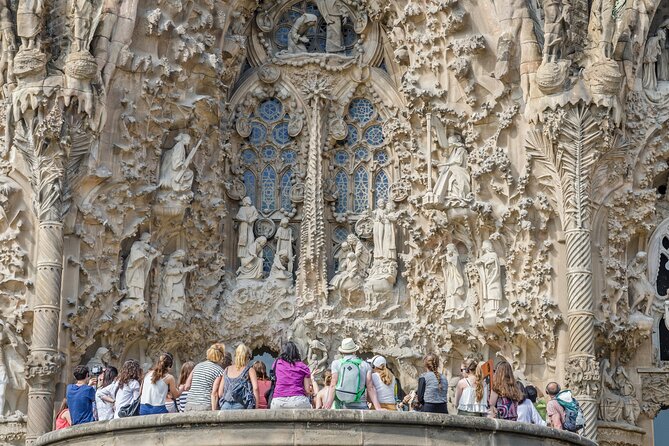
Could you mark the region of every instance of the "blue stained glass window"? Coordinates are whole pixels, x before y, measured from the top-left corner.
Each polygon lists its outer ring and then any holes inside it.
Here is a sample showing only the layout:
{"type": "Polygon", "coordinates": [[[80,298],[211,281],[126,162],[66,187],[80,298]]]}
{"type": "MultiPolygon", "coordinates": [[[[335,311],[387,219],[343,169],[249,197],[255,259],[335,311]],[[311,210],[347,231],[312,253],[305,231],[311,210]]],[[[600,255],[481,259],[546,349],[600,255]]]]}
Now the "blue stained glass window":
{"type": "Polygon", "coordinates": [[[337,243],[341,243],[345,241],[349,233],[348,229],[342,226],[338,226],[334,229],[333,233],[334,237],[334,241],[337,243]]]}
{"type": "Polygon", "coordinates": [[[262,150],[262,157],[267,160],[271,160],[275,158],[277,153],[276,149],[274,147],[270,146],[265,146],[262,150]]]}
{"type": "Polygon", "coordinates": [[[251,124],[252,129],[251,133],[249,137],[249,142],[254,145],[259,145],[265,142],[267,135],[267,131],[265,127],[261,124],[257,122],[253,121],[251,124]]]}
{"type": "Polygon", "coordinates": [[[282,103],[278,100],[274,98],[263,101],[260,105],[259,108],[259,113],[261,118],[265,120],[270,122],[274,122],[278,120],[282,117],[283,113],[283,108],[282,103]]]}
{"type": "Polygon", "coordinates": [[[375,153],[374,158],[376,162],[382,165],[383,165],[387,163],[389,159],[388,153],[384,150],[379,150],[379,151],[375,153]]]}
{"type": "Polygon", "coordinates": [[[289,25],[282,25],[276,29],[275,34],[275,41],[278,46],[284,48],[288,46],[289,32],[290,34],[291,26],[289,25]]]}
{"type": "Polygon", "coordinates": [[[361,147],[356,150],[354,156],[355,154],[355,160],[358,162],[364,160],[368,157],[368,151],[364,148],[361,147]]]}
{"type": "Polygon", "coordinates": [[[362,98],[355,98],[350,102],[349,109],[349,115],[353,120],[358,122],[363,125],[371,121],[374,115],[375,111],[373,104],[368,99],[362,98]]]}
{"type": "Polygon", "coordinates": [[[368,195],[369,183],[369,177],[368,173],[364,168],[360,167],[354,173],[354,193],[353,212],[358,213],[366,211],[369,207],[369,199],[368,195]]]}
{"type": "Polygon", "coordinates": [[[345,166],[348,162],[350,158],[348,153],[344,151],[339,151],[335,153],[334,159],[334,163],[339,166],[345,166]]]}
{"type": "Polygon", "coordinates": [[[280,145],[284,145],[290,142],[291,138],[288,133],[288,122],[281,122],[274,127],[272,131],[272,136],[275,142],[280,145]]]}
{"type": "Polygon", "coordinates": [[[284,150],[282,153],[282,159],[284,163],[289,164],[294,164],[296,161],[297,155],[296,157],[296,152],[292,150],[284,150]]]}
{"type": "Polygon", "coordinates": [[[379,199],[384,199],[382,200],[387,201],[389,196],[389,179],[385,171],[381,170],[376,174],[374,188],[375,193],[375,197],[374,204],[378,203],[379,199]]]}
{"type": "Polygon", "coordinates": [[[352,146],[356,144],[358,140],[359,135],[358,134],[358,129],[354,126],[350,124],[348,124],[348,133],[346,139],[346,143],[350,146],[352,146]]]}
{"type": "Polygon", "coordinates": [[[269,275],[273,262],[274,256],[274,252],[272,248],[268,245],[266,245],[263,249],[263,272],[265,275],[269,275]]]}
{"type": "Polygon", "coordinates": [[[245,170],[243,174],[243,182],[245,186],[246,190],[246,195],[251,198],[252,203],[256,204],[256,179],[254,174],[249,170],[245,170]]]}
{"type": "MultiPolygon", "coordinates": [[[[342,29],[343,38],[343,42],[346,47],[351,47],[355,44],[358,39],[358,37],[353,28],[354,27],[347,26],[343,26],[342,29]]],[[[348,51],[347,54],[349,54],[348,51]]]]}
{"type": "Polygon", "coordinates": [[[291,210],[293,206],[290,196],[292,185],[291,178],[292,180],[292,170],[289,169],[282,175],[280,183],[280,194],[281,208],[287,211],[291,210]]]}
{"type": "Polygon", "coordinates": [[[378,146],[383,144],[384,140],[383,131],[381,125],[374,125],[370,127],[365,131],[364,137],[367,143],[373,146],[378,146]]]}
{"type": "Polygon", "coordinates": [[[338,192],[337,196],[337,200],[335,204],[335,213],[344,213],[347,211],[348,195],[348,189],[349,179],[347,174],[343,171],[339,170],[335,176],[335,182],[338,192]]]}
{"type": "Polygon", "coordinates": [[[276,209],[276,205],[275,193],[276,189],[276,172],[271,166],[267,166],[262,172],[261,177],[261,212],[270,212],[276,209]]]}
{"type": "Polygon", "coordinates": [[[247,149],[242,151],[241,158],[242,162],[246,164],[251,164],[255,163],[257,159],[256,155],[254,151],[249,149],[247,149]]]}

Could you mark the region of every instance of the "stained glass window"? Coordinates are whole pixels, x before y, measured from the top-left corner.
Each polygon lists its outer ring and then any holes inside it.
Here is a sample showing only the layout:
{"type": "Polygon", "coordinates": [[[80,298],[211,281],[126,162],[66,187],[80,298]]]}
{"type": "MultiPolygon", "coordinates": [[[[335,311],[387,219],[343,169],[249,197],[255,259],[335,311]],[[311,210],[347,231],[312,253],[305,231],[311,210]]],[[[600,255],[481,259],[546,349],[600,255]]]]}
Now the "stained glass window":
{"type": "Polygon", "coordinates": [[[335,212],[340,213],[344,213],[347,211],[348,195],[348,187],[349,179],[347,174],[343,171],[339,170],[335,177],[335,182],[337,189],[337,200],[335,206],[335,212]]]}
{"type": "Polygon", "coordinates": [[[379,199],[383,199],[384,201],[388,201],[389,191],[389,179],[385,171],[381,170],[376,174],[374,182],[374,192],[375,190],[374,204],[378,203],[379,199]]]}
{"type": "Polygon", "coordinates": [[[282,159],[284,163],[289,164],[293,164],[296,162],[297,158],[296,152],[292,150],[284,150],[282,153],[282,159]]]}
{"type": "Polygon", "coordinates": [[[380,150],[375,153],[374,157],[375,161],[381,165],[385,165],[389,160],[389,158],[388,153],[384,150],[380,150]]]}
{"type": "Polygon", "coordinates": [[[263,272],[265,276],[268,276],[271,270],[273,264],[274,256],[274,251],[271,246],[270,247],[268,243],[263,249],[263,272]]]}
{"type": "Polygon", "coordinates": [[[339,166],[346,166],[349,160],[349,154],[345,151],[339,151],[335,153],[334,162],[339,166]]]}
{"type": "Polygon", "coordinates": [[[259,107],[259,113],[261,118],[266,121],[271,122],[275,122],[281,118],[283,114],[283,107],[280,101],[274,98],[263,101],[259,107]]]}
{"type": "Polygon", "coordinates": [[[354,193],[353,212],[358,213],[365,212],[369,207],[369,176],[367,171],[362,166],[354,172],[354,193]]]}
{"type": "Polygon", "coordinates": [[[275,190],[276,192],[276,171],[270,166],[266,166],[262,173],[262,184],[261,207],[261,212],[268,212],[273,211],[276,207],[275,190]]]}
{"type": "Polygon", "coordinates": [[[375,114],[375,110],[373,104],[368,99],[362,98],[357,98],[352,100],[349,106],[349,116],[355,121],[363,125],[369,123],[375,114]]]}
{"type": "Polygon", "coordinates": [[[282,175],[280,184],[281,208],[289,212],[293,207],[290,195],[292,187],[292,170],[289,169],[282,175]]]}
{"type": "Polygon", "coordinates": [[[246,190],[246,195],[251,199],[252,203],[256,203],[256,179],[254,174],[249,170],[245,170],[243,174],[243,182],[245,186],[246,190]]]}
{"type": "Polygon", "coordinates": [[[380,146],[384,141],[383,131],[381,125],[373,125],[366,130],[364,136],[365,140],[369,145],[374,146],[380,146]]]}
{"type": "Polygon", "coordinates": [[[249,149],[245,149],[247,150],[242,151],[241,158],[242,162],[246,164],[251,164],[255,163],[257,159],[256,155],[254,151],[249,149]]]}
{"type": "Polygon", "coordinates": [[[275,142],[280,145],[284,145],[288,143],[291,139],[288,133],[288,122],[281,122],[274,127],[272,131],[272,137],[275,142]]]}
{"type": "Polygon", "coordinates": [[[266,160],[271,160],[275,158],[277,153],[277,150],[272,146],[265,146],[262,150],[262,157],[266,160]]]}
{"type": "Polygon", "coordinates": [[[252,131],[249,137],[249,142],[254,145],[259,145],[265,142],[267,135],[267,130],[264,125],[258,122],[252,122],[251,127],[252,131]]]}
{"type": "Polygon", "coordinates": [[[345,241],[349,233],[349,230],[345,227],[341,226],[337,226],[334,230],[333,233],[334,241],[337,243],[341,243],[345,241]]]}

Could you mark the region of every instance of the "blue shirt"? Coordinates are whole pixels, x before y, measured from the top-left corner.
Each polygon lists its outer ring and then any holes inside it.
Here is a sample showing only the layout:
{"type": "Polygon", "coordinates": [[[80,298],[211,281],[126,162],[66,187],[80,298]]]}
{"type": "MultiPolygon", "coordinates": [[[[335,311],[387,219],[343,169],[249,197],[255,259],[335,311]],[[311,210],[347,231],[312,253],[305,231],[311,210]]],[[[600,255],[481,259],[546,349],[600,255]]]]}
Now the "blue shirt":
{"type": "Polygon", "coordinates": [[[73,426],[74,425],[95,421],[93,411],[93,404],[95,400],[95,390],[93,387],[86,385],[77,386],[76,384],[68,384],[67,389],[66,396],[73,426]]]}

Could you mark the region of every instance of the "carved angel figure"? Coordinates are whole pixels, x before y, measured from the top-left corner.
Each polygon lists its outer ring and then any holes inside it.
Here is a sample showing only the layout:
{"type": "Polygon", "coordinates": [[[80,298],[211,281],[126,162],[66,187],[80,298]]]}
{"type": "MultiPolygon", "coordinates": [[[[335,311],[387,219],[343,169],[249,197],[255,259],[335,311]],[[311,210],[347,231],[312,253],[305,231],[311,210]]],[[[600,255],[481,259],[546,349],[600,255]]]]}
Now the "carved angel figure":
{"type": "Polygon", "coordinates": [[[246,256],[241,259],[241,265],[237,271],[237,275],[238,279],[261,279],[263,275],[263,249],[267,242],[266,237],[261,236],[250,244],[247,251],[246,256]]]}
{"type": "Polygon", "coordinates": [[[144,302],[144,292],[147,281],[153,260],[159,255],[159,252],[149,244],[150,237],[150,233],[143,233],[139,240],[133,243],[130,252],[126,268],[125,279],[127,291],[127,299],[144,302]]]}
{"type": "Polygon", "coordinates": [[[543,63],[557,62],[560,57],[566,39],[565,24],[568,23],[568,18],[570,13],[569,4],[560,0],[544,0],[544,11],[545,15],[544,32],[543,63]]]}
{"type": "Polygon", "coordinates": [[[503,295],[499,257],[495,251],[490,240],[485,240],[482,245],[482,254],[476,262],[481,267],[482,271],[483,296],[484,306],[484,313],[491,313],[496,312],[499,308],[503,295]]]}
{"type": "MultiPolygon", "coordinates": [[[[366,277],[372,262],[372,253],[368,248],[356,235],[351,233],[347,236],[346,243],[348,244],[350,251],[354,253],[357,260],[357,264],[358,274],[363,277],[366,277]]],[[[340,271],[342,270],[340,262],[340,271]]],[[[342,243],[342,249],[344,246],[342,243]]]]}
{"type": "Polygon", "coordinates": [[[236,218],[239,222],[239,236],[237,248],[237,256],[241,259],[247,257],[250,245],[254,242],[255,238],[253,230],[253,225],[259,216],[257,209],[252,204],[251,199],[247,196],[242,201],[242,205],[237,214],[236,218]]]}
{"type": "Polygon", "coordinates": [[[348,15],[346,10],[339,0],[316,0],[317,7],[327,26],[326,33],[326,53],[338,53],[344,51],[342,27],[343,21],[348,19],[348,15]]]}
{"type": "Polygon", "coordinates": [[[630,308],[631,312],[639,311],[646,315],[650,315],[656,293],[646,275],[648,265],[646,252],[640,251],[628,266],[627,272],[630,292],[633,303],[630,308]],[[641,307],[645,304],[645,308],[641,307]]]}
{"type": "Polygon", "coordinates": [[[191,190],[194,176],[193,172],[189,167],[191,161],[199,145],[194,148],[188,156],[186,154],[186,148],[190,143],[191,139],[189,135],[182,133],[175,138],[176,143],[173,148],[166,151],[163,155],[161,164],[159,185],[161,189],[165,189],[172,190],[176,192],[186,192],[191,190]]]}
{"type": "Polygon", "coordinates": [[[374,259],[381,259],[396,260],[397,256],[396,241],[396,234],[394,224],[397,219],[397,217],[393,211],[389,209],[386,200],[380,199],[376,208],[373,212],[373,229],[374,251],[374,259]]]}
{"type": "Polygon", "coordinates": [[[289,33],[288,40],[288,53],[293,54],[306,53],[307,51],[306,44],[309,44],[309,39],[306,35],[309,28],[316,26],[318,20],[315,15],[306,13],[301,16],[296,20],[289,33]]]}
{"type": "Polygon", "coordinates": [[[449,159],[444,163],[438,165],[441,169],[434,191],[434,195],[443,199],[454,198],[461,200],[467,200],[470,193],[470,176],[467,170],[467,152],[459,136],[451,136],[448,140],[448,144],[452,148],[449,159]]]}
{"type": "Polygon", "coordinates": [[[159,306],[159,313],[173,318],[177,318],[184,315],[186,299],[186,284],[187,274],[197,268],[194,265],[188,266],[183,265],[187,255],[184,250],[176,250],[170,257],[163,271],[161,283],[159,306]]]}

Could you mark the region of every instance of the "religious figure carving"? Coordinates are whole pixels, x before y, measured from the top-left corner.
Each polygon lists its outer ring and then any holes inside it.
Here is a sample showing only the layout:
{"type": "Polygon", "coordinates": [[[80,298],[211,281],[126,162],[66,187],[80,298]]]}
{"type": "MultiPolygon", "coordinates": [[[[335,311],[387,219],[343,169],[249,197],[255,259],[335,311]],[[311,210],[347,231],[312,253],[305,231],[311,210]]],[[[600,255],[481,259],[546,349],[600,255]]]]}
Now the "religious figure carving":
{"type": "Polygon", "coordinates": [[[261,279],[263,275],[263,250],[268,240],[263,236],[262,236],[249,244],[245,256],[241,258],[241,265],[237,271],[237,275],[238,279],[261,279]]]}
{"type": "Polygon", "coordinates": [[[484,310],[485,317],[494,317],[499,309],[503,294],[501,279],[500,260],[490,241],[487,240],[482,243],[482,254],[475,263],[481,267],[482,273],[482,278],[484,310]]]}
{"type": "Polygon", "coordinates": [[[289,256],[285,250],[278,250],[274,258],[272,266],[269,277],[270,279],[274,279],[288,286],[292,283],[292,271],[288,268],[289,262],[289,256]]]}
{"type": "Polygon", "coordinates": [[[446,298],[445,305],[445,309],[449,310],[457,308],[461,306],[463,298],[465,294],[465,286],[464,277],[462,273],[460,264],[459,253],[455,245],[450,242],[446,247],[446,253],[443,257],[442,262],[442,266],[446,298]]]}
{"type": "Polygon", "coordinates": [[[448,143],[451,148],[451,152],[448,159],[445,163],[439,164],[440,172],[434,191],[435,196],[445,201],[447,206],[460,205],[468,199],[470,194],[470,176],[467,167],[467,152],[459,136],[452,136],[448,138],[448,143]]]}
{"type": "Polygon", "coordinates": [[[648,265],[646,252],[640,251],[630,263],[627,270],[630,294],[632,299],[632,305],[629,307],[631,312],[639,311],[646,315],[650,315],[656,292],[648,279],[646,273],[648,265]]]}
{"type": "Polygon", "coordinates": [[[348,20],[348,14],[345,8],[339,0],[316,0],[317,7],[327,26],[326,33],[326,53],[339,53],[344,51],[342,27],[343,22],[348,20]]]}
{"type": "MultiPolygon", "coordinates": [[[[351,252],[355,254],[357,261],[358,274],[363,277],[366,277],[372,262],[372,253],[368,247],[354,234],[352,233],[347,236],[346,242],[351,252]]],[[[342,248],[345,246],[342,243],[342,248]]]]}
{"type": "Polygon", "coordinates": [[[44,0],[20,0],[17,11],[17,33],[21,39],[23,49],[39,49],[39,35],[42,31],[44,26],[43,22],[44,4],[44,0]]]}
{"type": "Polygon", "coordinates": [[[22,346],[15,334],[11,332],[5,324],[0,321],[0,418],[8,414],[17,407],[13,407],[10,390],[23,391],[27,385],[24,374],[25,368],[24,357],[26,352],[20,352],[22,346]]]}
{"type": "Polygon", "coordinates": [[[186,295],[186,284],[187,274],[196,269],[196,265],[185,266],[183,261],[187,258],[185,251],[180,249],[172,253],[163,271],[160,292],[159,308],[158,313],[165,318],[177,319],[181,318],[185,313],[186,295]]]}
{"type": "Polygon", "coordinates": [[[93,357],[86,364],[90,371],[95,369],[101,370],[108,365],[111,361],[112,357],[112,353],[108,348],[104,347],[99,347],[93,357]]]}
{"type": "Polygon", "coordinates": [[[560,0],[544,0],[544,11],[545,15],[544,34],[543,63],[557,62],[561,56],[565,38],[564,25],[568,22],[568,18],[570,13],[570,8],[569,4],[560,0]]]}
{"type": "Polygon", "coordinates": [[[288,40],[288,45],[287,49],[289,54],[298,54],[307,52],[306,44],[309,44],[309,39],[306,35],[309,28],[316,26],[318,20],[315,15],[306,13],[298,18],[293,25],[289,33],[288,40]]]}
{"type": "Polygon", "coordinates": [[[70,0],[72,1],[70,13],[73,18],[74,24],[74,36],[73,49],[75,52],[88,51],[87,47],[91,30],[93,10],[93,0],[70,0]]]}
{"type": "Polygon", "coordinates": [[[656,35],[648,39],[646,43],[643,60],[643,88],[650,90],[657,90],[657,70],[656,65],[659,58],[665,45],[666,37],[666,29],[659,29],[656,35]]]}
{"type": "Polygon", "coordinates": [[[636,425],[636,421],[641,411],[639,403],[635,396],[635,390],[624,368],[621,366],[614,368],[610,363],[608,359],[603,359],[600,366],[600,370],[602,378],[601,393],[599,405],[599,416],[601,420],[612,422],[624,422],[632,425],[636,425]]]}
{"type": "Polygon", "coordinates": [[[287,271],[292,274],[294,265],[293,242],[292,230],[289,225],[289,220],[283,217],[278,228],[275,236],[276,242],[276,252],[285,251],[287,258],[287,271]]]}
{"type": "Polygon", "coordinates": [[[346,298],[347,301],[350,305],[352,302],[352,296],[353,292],[360,289],[363,282],[363,278],[359,272],[359,260],[355,253],[350,250],[347,254],[345,259],[339,263],[339,271],[332,279],[330,283],[330,289],[338,291],[342,297],[346,298]]]}
{"type": "Polygon", "coordinates": [[[242,205],[237,214],[236,218],[239,222],[239,237],[237,247],[237,257],[241,259],[247,257],[250,245],[254,242],[255,238],[253,230],[254,222],[258,219],[259,215],[258,211],[252,204],[251,199],[247,196],[242,201],[242,205]]]}
{"type": "Polygon", "coordinates": [[[153,261],[159,255],[159,251],[152,247],[149,242],[150,238],[150,233],[143,233],[138,241],[134,242],[131,248],[127,263],[125,275],[126,289],[126,298],[123,303],[126,305],[139,305],[143,307],[145,290],[146,285],[153,261]]]}
{"type": "Polygon", "coordinates": [[[175,138],[176,143],[174,147],[164,152],[161,164],[159,185],[161,189],[172,190],[179,193],[191,191],[194,176],[193,172],[189,167],[199,147],[201,142],[196,145],[187,156],[186,149],[190,143],[191,139],[188,134],[182,133],[175,138]]]}
{"type": "Polygon", "coordinates": [[[397,217],[387,202],[383,199],[379,199],[377,207],[373,212],[373,222],[374,259],[381,259],[396,260],[397,256],[396,243],[396,234],[394,224],[397,219],[397,217]]]}
{"type": "Polygon", "coordinates": [[[328,354],[326,346],[321,341],[317,340],[312,340],[309,344],[307,352],[307,363],[310,369],[314,375],[318,375],[323,372],[327,363],[328,358],[328,354]]]}
{"type": "Polygon", "coordinates": [[[13,75],[12,71],[13,59],[16,50],[16,46],[14,28],[14,24],[11,17],[10,11],[7,5],[7,0],[0,0],[0,37],[2,42],[2,46],[0,49],[0,85],[11,82],[13,75]]]}

